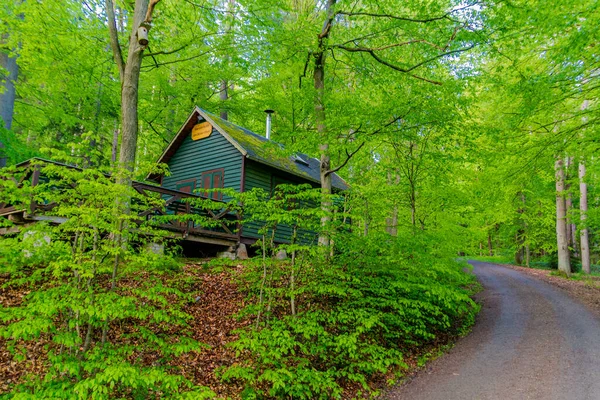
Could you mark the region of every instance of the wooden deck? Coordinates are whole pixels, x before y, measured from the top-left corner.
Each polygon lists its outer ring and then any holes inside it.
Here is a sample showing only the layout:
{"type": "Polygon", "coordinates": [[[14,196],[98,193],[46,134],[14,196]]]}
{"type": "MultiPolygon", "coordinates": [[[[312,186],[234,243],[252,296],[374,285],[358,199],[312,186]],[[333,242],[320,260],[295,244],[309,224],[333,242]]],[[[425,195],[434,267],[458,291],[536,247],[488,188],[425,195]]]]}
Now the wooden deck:
{"type": "MultiPolygon", "coordinates": [[[[131,186],[142,196],[163,198],[164,202],[161,207],[154,207],[137,212],[140,221],[157,221],[157,227],[171,232],[171,238],[224,246],[235,246],[240,240],[239,232],[240,224],[240,217],[231,211],[224,201],[223,208],[217,212],[207,209],[194,207],[185,199],[194,198],[207,198],[201,195],[166,189],[162,187],[134,181],[131,186]],[[181,222],[182,215],[199,215],[212,223],[210,228],[202,227],[190,220],[181,222]]],[[[40,221],[47,221],[58,224],[63,223],[67,219],[52,214],[52,210],[56,207],[56,203],[39,204],[32,200],[28,207],[16,207],[12,205],[0,203],[0,218],[6,218],[12,221],[14,225],[9,228],[0,228],[0,234],[6,234],[18,232],[21,227],[40,221]]],[[[32,165],[24,165],[24,174],[17,183],[21,185],[24,181],[28,181],[35,187],[40,181],[40,168],[32,165]]],[[[55,164],[59,164],[50,161],[46,161],[55,164]]],[[[64,167],[75,168],[70,166],[64,167]]]]}

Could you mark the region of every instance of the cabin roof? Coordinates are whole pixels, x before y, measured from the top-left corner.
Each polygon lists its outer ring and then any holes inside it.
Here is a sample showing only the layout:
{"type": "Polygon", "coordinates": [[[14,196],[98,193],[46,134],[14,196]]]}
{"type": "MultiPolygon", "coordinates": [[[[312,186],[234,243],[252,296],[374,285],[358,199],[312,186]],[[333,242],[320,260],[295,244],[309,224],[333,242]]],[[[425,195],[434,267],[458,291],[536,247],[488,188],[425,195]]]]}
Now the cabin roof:
{"type": "MultiPolygon", "coordinates": [[[[247,158],[255,161],[306,179],[315,182],[320,183],[320,160],[300,153],[290,156],[284,152],[283,146],[249,130],[225,120],[200,108],[196,107],[159,159],[158,163],[167,163],[175,153],[200,116],[208,122],[220,133],[241,153],[247,158]]],[[[332,186],[338,189],[345,190],[349,187],[344,180],[336,174],[332,174],[332,186]]],[[[149,175],[147,179],[157,179],[157,175],[149,175]]]]}

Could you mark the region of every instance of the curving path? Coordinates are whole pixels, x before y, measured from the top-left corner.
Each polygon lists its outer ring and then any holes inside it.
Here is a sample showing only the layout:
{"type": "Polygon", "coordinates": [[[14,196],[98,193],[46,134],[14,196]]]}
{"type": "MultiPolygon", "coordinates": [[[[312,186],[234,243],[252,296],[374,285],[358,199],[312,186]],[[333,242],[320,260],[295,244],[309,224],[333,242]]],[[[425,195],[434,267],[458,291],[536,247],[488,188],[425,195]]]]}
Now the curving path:
{"type": "Polygon", "coordinates": [[[600,319],[581,304],[556,287],[508,268],[486,263],[472,261],[474,272],[485,289],[479,296],[482,308],[472,332],[458,343],[450,352],[432,363],[428,369],[420,373],[408,384],[392,389],[383,397],[392,400],[477,400],[492,399],[595,400],[600,399],[600,319]]]}

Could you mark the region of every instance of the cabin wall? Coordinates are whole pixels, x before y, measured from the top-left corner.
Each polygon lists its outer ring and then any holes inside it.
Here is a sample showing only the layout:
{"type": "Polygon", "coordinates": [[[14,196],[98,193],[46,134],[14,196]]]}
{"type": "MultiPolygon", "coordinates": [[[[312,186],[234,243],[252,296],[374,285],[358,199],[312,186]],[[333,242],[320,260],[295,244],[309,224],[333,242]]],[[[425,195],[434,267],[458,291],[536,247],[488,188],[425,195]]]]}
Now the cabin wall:
{"type": "MultiPolygon", "coordinates": [[[[314,187],[314,183],[302,179],[295,176],[259,163],[250,160],[246,160],[245,171],[245,191],[249,191],[256,187],[264,190],[269,193],[273,190],[273,180],[276,179],[278,183],[301,184],[309,183],[314,187]]],[[[278,225],[275,234],[275,242],[282,243],[289,243],[292,235],[292,228],[287,225],[278,225]]],[[[258,231],[262,226],[258,223],[245,223],[243,229],[241,237],[257,239],[262,238],[258,231]]],[[[316,242],[317,237],[315,232],[303,230],[299,230],[297,234],[299,241],[305,243],[316,242]]]]}
{"type": "MultiPolygon", "coordinates": [[[[196,179],[196,189],[202,187],[201,173],[219,169],[223,169],[223,187],[240,191],[242,164],[242,154],[214,128],[209,137],[193,141],[189,133],[179,148],[171,158],[168,163],[171,175],[163,178],[161,186],[174,190],[178,189],[177,182],[196,179]]],[[[225,196],[224,201],[230,200],[225,196]]]]}

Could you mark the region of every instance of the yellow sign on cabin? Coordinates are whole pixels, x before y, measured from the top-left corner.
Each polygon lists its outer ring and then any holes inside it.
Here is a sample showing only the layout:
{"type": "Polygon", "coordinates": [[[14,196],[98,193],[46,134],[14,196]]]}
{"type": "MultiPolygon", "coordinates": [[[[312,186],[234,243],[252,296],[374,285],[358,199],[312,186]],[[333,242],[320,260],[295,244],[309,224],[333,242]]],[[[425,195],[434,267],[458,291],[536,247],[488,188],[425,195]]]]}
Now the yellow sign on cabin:
{"type": "Polygon", "coordinates": [[[196,124],[192,129],[191,137],[194,141],[209,137],[211,135],[213,127],[207,122],[201,122],[203,123],[196,124]]]}

